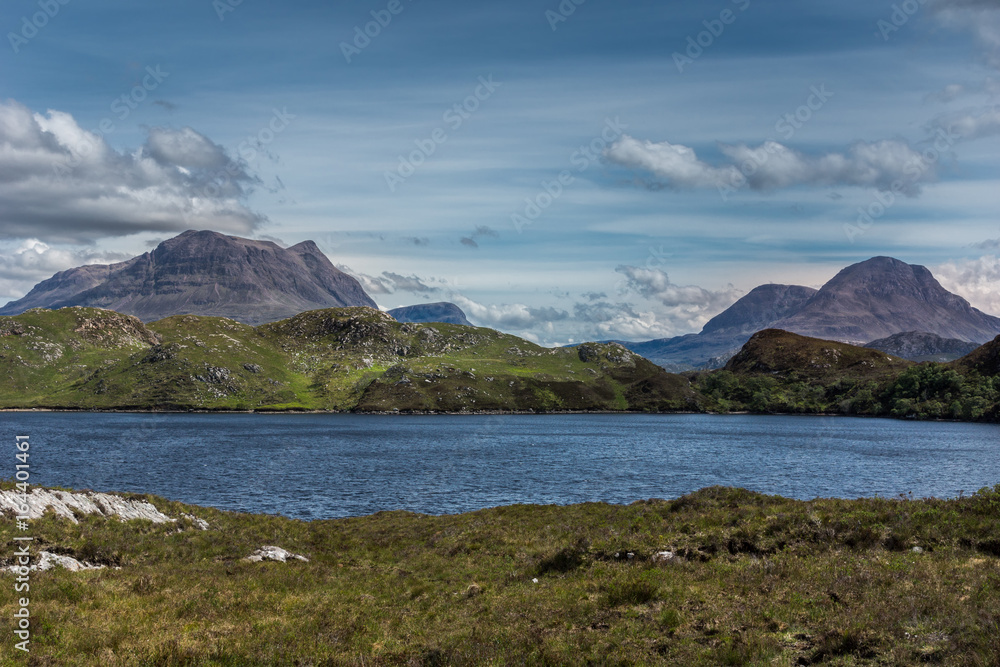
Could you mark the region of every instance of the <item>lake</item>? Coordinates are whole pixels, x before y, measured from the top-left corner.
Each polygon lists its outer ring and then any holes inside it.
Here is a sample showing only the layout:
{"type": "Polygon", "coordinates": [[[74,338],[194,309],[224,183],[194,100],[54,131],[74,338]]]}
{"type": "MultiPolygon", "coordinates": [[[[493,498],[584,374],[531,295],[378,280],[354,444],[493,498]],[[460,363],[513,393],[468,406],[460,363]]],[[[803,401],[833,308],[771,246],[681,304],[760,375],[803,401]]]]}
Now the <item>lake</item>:
{"type": "Polygon", "coordinates": [[[647,498],[673,498],[710,485],[736,486],[795,498],[915,495],[950,497],[1000,483],[1000,426],[831,417],[670,415],[564,415],[426,416],[194,414],[2,413],[2,441],[9,442],[8,455],[0,454],[2,479],[14,476],[14,435],[31,436],[31,483],[86,489],[151,493],[183,502],[239,511],[280,514],[303,519],[346,517],[400,509],[435,515],[520,503],[569,504],[590,501],[625,503],[647,498]]]}

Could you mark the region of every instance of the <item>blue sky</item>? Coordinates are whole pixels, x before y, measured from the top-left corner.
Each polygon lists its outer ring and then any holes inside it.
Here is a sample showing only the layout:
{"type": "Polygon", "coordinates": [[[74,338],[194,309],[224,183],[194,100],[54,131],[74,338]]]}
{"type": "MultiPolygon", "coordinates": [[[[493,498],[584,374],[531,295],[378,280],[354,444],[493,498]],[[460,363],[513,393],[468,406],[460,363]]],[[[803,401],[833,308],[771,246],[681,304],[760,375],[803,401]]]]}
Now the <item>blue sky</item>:
{"type": "Polygon", "coordinates": [[[339,3],[187,0],[136,3],[101,0],[8,0],[1,22],[0,60],[0,301],[19,297],[38,281],[73,265],[122,260],[190,227],[286,242],[315,239],[335,263],[360,278],[382,307],[451,299],[475,321],[553,345],[595,338],[649,339],[692,332],[755,285],[771,281],[819,286],[845,265],[881,254],[929,266],[947,287],[1000,315],[1000,220],[996,214],[1000,180],[1000,4],[995,0],[811,3],[728,0],[707,3],[552,1],[477,4],[413,0],[339,3]]]}

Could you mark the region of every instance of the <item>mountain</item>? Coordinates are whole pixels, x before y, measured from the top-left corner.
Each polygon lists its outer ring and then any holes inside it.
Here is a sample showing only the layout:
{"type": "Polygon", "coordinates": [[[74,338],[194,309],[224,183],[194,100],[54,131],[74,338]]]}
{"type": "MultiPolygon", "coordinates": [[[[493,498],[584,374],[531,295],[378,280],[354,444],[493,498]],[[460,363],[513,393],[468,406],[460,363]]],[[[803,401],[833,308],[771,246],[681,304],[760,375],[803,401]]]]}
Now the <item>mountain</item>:
{"type": "Polygon", "coordinates": [[[465,314],[457,305],[447,302],[439,302],[437,303],[421,304],[398,308],[388,311],[389,315],[399,322],[414,323],[425,323],[440,322],[466,326],[473,326],[467,319],[465,314]]]}
{"type": "Polygon", "coordinates": [[[989,316],[974,308],[964,299],[945,290],[926,267],[906,263],[889,257],[877,257],[844,269],[826,284],[796,312],[775,322],[771,326],[813,337],[861,343],[909,331],[922,331],[948,338],[983,344],[1000,334],[1000,318],[989,316]]]}
{"type": "Polygon", "coordinates": [[[711,336],[748,336],[768,327],[771,323],[798,312],[818,291],[808,287],[791,285],[767,284],[753,289],[729,308],[709,321],[702,329],[702,335],[711,336]]]}
{"type": "Polygon", "coordinates": [[[921,362],[926,361],[945,362],[952,361],[968,354],[979,347],[977,344],[959,340],[943,338],[934,334],[923,332],[905,332],[867,343],[864,347],[878,350],[905,359],[921,362]]]}
{"type": "Polygon", "coordinates": [[[725,311],[708,322],[700,333],[639,343],[621,342],[624,346],[673,371],[695,368],[720,368],[757,331],[770,328],[779,329],[817,338],[860,344],[883,339],[900,333],[917,331],[947,339],[980,344],[1000,334],[1000,318],[987,315],[974,308],[964,299],[945,290],[925,267],[886,257],[876,257],[844,269],[818,291],[805,287],[778,285],[764,285],[753,290],[725,311]]]}
{"type": "Polygon", "coordinates": [[[615,344],[584,344],[577,348],[549,349],[494,330],[439,323],[428,325],[395,322],[388,314],[369,308],[337,308],[304,312],[291,318],[254,327],[227,318],[177,315],[146,324],[134,317],[100,309],[73,307],[56,310],[34,309],[15,317],[0,317],[0,408],[136,409],[141,410],[317,410],[377,412],[414,411],[466,412],[487,411],[688,411],[697,409],[697,395],[686,378],[666,373],[663,369],[615,344]]]}
{"type": "Polygon", "coordinates": [[[744,345],[753,333],[766,328],[772,323],[796,311],[818,291],[811,288],[791,285],[767,284],[754,289],[705,325],[701,333],[639,343],[620,342],[627,348],[674,372],[702,367],[720,368],[744,345]]]}
{"type": "Polygon", "coordinates": [[[37,285],[23,298],[0,308],[0,315],[16,315],[32,308],[56,309],[71,306],[97,307],[135,316],[146,322],[180,314],[227,317],[248,324],[257,324],[283,319],[305,311],[329,307],[376,306],[355,279],[335,268],[313,241],[306,241],[285,249],[271,242],[250,240],[209,231],[189,231],[159,244],[153,251],[119,264],[84,266],[61,272],[37,285]]]}

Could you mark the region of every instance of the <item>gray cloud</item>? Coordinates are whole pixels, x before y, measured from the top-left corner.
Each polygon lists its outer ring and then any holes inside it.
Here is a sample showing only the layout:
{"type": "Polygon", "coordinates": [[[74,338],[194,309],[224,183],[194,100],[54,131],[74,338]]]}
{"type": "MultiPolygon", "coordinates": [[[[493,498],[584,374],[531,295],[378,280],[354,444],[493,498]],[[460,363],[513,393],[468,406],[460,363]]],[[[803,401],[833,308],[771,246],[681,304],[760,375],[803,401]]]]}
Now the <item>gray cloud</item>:
{"type": "Polygon", "coordinates": [[[964,297],[974,306],[991,315],[1000,315],[1000,258],[994,255],[947,263],[933,268],[933,274],[945,288],[964,297]]]}
{"type": "Polygon", "coordinates": [[[501,235],[489,226],[481,225],[469,236],[459,238],[461,244],[471,248],[479,248],[478,238],[497,238],[501,235]]]}
{"type": "Polygon", "coordinates": [[[100,237],[132,234],[144,231],[178,232],[194,228],[249,234],[266,219],[246,206],[245,199],[258,181],[230,158],[222,147],[192,129],[152,128],[145,144],[136,151],[117,152],[101,137],[82,129],[68,113],[50,110],[43,116],[14,101],[0,104],[0,235],[10,238],[44,238],[51,241],[88,242],[100,237]]]}
{"type": "Polygon", "coordinates": [[[912,195],[919,193],[921,183],[934,178],[933,165],[927,165],[920,153],[904,141],[894,140],[855,143],[844,152],[815,155],[804,154],[774,141],[766,141],[755,149],[745,145],[719,145],[727,161],[716,165],[702,161],[691,147],[665,142],[640,141],[625,135],[605,151],[604,156],[611,163],[648,172],[659,180],[658,186],[683,189],[737,189],[743,187],[764,191],[803,185],[822,186],[853,186],[889,189],[894,182],[903,182],[905,193],[912,195]]]}
{"type": "Polygon", "coordinates": [[[429,285],[425,280],[415,275],[405,276],[397,273],[385,271],[378,276],[373,276],[358,272],[345,265],[337,265],[337,268],[357,278],[367,293],[374,295],[383,294],[387,295],[399,292],[418,294],[430,294],[440,292],[442,288],[429,285]]]}

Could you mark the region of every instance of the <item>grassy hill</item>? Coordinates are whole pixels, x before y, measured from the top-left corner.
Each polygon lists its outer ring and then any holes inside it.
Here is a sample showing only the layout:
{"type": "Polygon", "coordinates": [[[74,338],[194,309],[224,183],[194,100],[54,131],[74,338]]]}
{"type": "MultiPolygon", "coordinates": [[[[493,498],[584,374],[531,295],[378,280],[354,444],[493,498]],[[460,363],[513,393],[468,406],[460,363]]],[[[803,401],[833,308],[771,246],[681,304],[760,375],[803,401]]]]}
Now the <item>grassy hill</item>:
{"type": "Polygon", "coordinates": [[[680,410],[696,408],[696,394],[686,379],[671,374],[617,345],[588,344],[574,349],[548,349],[494,330],[446,324],[400,324],[384,313],[364,307],[310,311],[280,322],[254,327],[223,318],[176,315],[148,325],[130,316],[89,308],[67,308],[54,311],[36,309],[15,317],[0,318],[0,408],[283,410],[442,411],[680,410]]]}
{"type": "MultiPolygon", "coordinates": [[[[709,488],[672,501],[652,500],[621,507],[597,503],[569,506],[510,506],[451,516],[425,516],[404,512],[383,512],[369,517],[307,522],[194,507],[149,496],[144,497],[178,522],[167,525],[83,515],[77,525],[51,514],[31,522],[32,552],[45,550],[112,567],[82,573],[58,569],[30,574],[32,654],[16,660],[12,646],[16,595],[0,596],[0,628],[9,642],[0,654],[2,664],[122,667],[137,665],[640,665],[995,665],[1000,652],[1000,531],[1000,486],[955,500],[876,499],[795,501],[735,489],[709,488]],[[263,545],[275,545],[307,557],[310,562],[252,563],[243,559],[263,545]],[[208,521],[208,530],[199,530],[190,516],[208,521]]],[[[17,534],[11,519],[0,519],[0,541],[7,543],[17,534]]]]}
{"type": "Polygon", "coordinates": [[[995,372],[998,346],[996,341],[980,348],[964,358],[948,364],[910,362],[878,351],[771,329],[756,333],[723,370],[711,373],[691,375],[705,398],[703,404],[707,409],[724,412],[738,410],[767,413],[826,413],[910,418],[1000,421],[1000,379],[995,372]]]}

